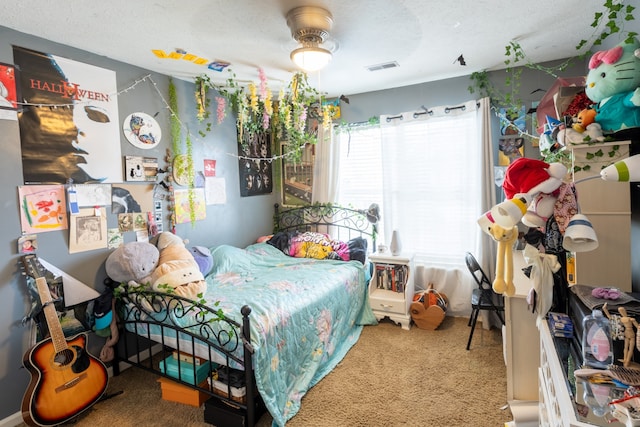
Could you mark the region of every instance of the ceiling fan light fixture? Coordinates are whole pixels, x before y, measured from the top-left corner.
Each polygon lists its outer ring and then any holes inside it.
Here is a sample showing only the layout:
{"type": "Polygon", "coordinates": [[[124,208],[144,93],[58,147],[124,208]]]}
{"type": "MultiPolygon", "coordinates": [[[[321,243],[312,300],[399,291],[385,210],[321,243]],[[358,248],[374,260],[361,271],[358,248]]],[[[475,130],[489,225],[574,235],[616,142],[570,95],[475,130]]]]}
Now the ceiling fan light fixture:
{"type": "Polygon", "coordinates": [[[323,68],[331,61],[332,57],[331,52],[318,46],[305,46],[296,49],[291,52],[290,58],[298,67],[308,72],[312,72],[317,71],[323,68]]]}
{"type": "Polygon", "coordinates": [[[293,9],[288,12],[286,17],[292,36],[302,46],[293,50],[290,55],[291,60],[299,67],[303,70],[309,72],[320,70],[328,64],[332,58],[332,52],[320,46],[326,39],[329,35],[333,21],[332,15],[326,10],[322,8],[313,6],[302,6],[293,9]]]}

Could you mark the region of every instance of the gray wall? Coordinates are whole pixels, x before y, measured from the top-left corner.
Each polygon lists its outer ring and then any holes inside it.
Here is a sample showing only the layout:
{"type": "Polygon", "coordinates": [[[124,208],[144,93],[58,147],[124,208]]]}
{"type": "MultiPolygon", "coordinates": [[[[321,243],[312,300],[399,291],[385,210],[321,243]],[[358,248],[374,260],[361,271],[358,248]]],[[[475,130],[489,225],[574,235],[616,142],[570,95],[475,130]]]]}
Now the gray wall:
{"type": "MultiPolygon", "coordinates": [[[[20,233],[17,186],[22,185],[19,130],[17,122],[0,120],[0,140],[3,144],[0,159],[0,199],[3,209],[3,220],[0,226],[0,258],[0,330],[0,420],[19,412],[22,395],[29,381],[29,375],[21,366],[23,355],[30,345],[28,329],[20,324],[29,307],[24,281],[19,274],[16,241],[20,233]]],[[[194,139],[194,154],[197,165],[204,157],[217,159],[217,175],[226,178],[227,204],[207,207],[207,220],[197,222],[194,228],[189,224],[179,225],[176,233],[194,245],[213,246],[223,244],[246,246],[258,236],[271,232],[273,204],[280,198],[275,190],[271,195],[240,198],[239,192],[237,159],[226,153],[237,153],[234,121],[228,119],[204,138],[194,139]]],[[[362,121],[381,114],[394,114],[418,109],[422,106],[452,105],[477,97],[468,93],[469,80],[466,76],[454,79],[363,94],[349,95],[350,104],[342,104],[342,119],[348,122],[362,121]]],[[[118,88],[123,89],[150,72],[145,70],[82,51],[53,43],[0,27],[0,62],[13,63],[12,44],[69,58],[78,61],[116,71],[118,88]]],[[[67,232],[47,232],[38,235],[38,255],[100,291],[104,277],[104,262],[109,252],[101,250],[69,255],[67,232]]],[[[118,98],[121,121],[130,112],[141,111],[152,114],[159,112],[157,119],[163,127],[163,141],[155,150],[138,150],[121,137],[122,154],[151,155],[163,160],[166,147],[170,146],[169,116],[164,104],[153,89],[145,83],[118,98]]],[[[546,89],[553,83],[553,77],[526,69],[522,79],[522,97],[526,103],[539,100],[544,92],[529,93],[538,88],[546,89]]],[[[192,95],[194,88],[192,84],[176,79],[179,102],[180,118],[193,129],[197,129],[192,95]]],[[[153,73],[152,77],[167,100],[168,77],[153,73]]],[[[565,71],[564,76],[582,75],[587,71],[582,62],[572,70],[565,71]]],[[[504,82],[504,71],[491,72],[491,79],[498,83],[504,82]]],[[[537,150],[526,146],[526,157],[538,157],[537,150]]],[[[101,345],[99,337],[91,336],[93,347],[101,345]]],[[[115,218],[109,218],[109,227],[115,227],[115,218]]]]}
{"type": "MultiPolygon", "coordinates": [[[[0,420],[20,411],[20,403],[29,381],[29,374],[22,366],[23,355],[30,346],[29,328],[21,325],[21,319],[28,313],[30,302],[25,291],[26,284],[18,269],[20,258],[16,248],[20,230],[17,188],[22,182],[19,127],[17,121],[0,120],[1,153],[0,158],[0,201],[2,208],[2,220],[0,227],[0,275],[0,386],[0,420]]],[[[254,241],[257,237],[271,232],[273,205],[279,198],[276,191],[269,195],[239,197],[238,159],[227,153],[237,153],[235,121],[231,116],[204,138],[197,134],[198,124],[193,106],[194,84],[174,79],[177,89],[180,119],[191,129],[196,165],[201,164],[203,158],[217,159],[216,175],[226,178],[227,204],[207,206],[207,220],[197,222],[193,228],[190,223],[178,225],[176,231],[179,236],[189,240],[189,245],[201,245],[209,247],[221,244],[230,244],[243,247],[254,241]]],[[[149,71],[0,27],[0,62],[13,64],[12,44],[69,58],[81,62],[116,71],[118,91],[127,88],[137,80],[149,74],[149,71]]],[[[38,233],[38,256],[44,259],[99,291],[103,290],[104,262],[109,253],[106,249],[74,254],[68,254],[68,231],[38,233]]],[[[118,97],[119,116],[121,121],[130,113],[140,111],[153,115],[158,112],[157,120],[161,124],[163,137],[160,144],[152,150],[141,150],[128,143],[121,132],[119,142],[123,154],[158,157],[160,165],[164,165],[165,149],[171,146],[169,119],[169,110],[150,82],[144,82],[118,97]]],[[[168,101],[168,77],[151,72],[151,77],[164,97],[168,101]]],[[[92,334],[89,338],[91,348],[99,350],[104,341],[92,334]]],[[[117,227],[115,216],[109,215],[108,227],[117,227]]],[[[133,233],[125,233],[126,242],[135,239],[133,233]]]]}

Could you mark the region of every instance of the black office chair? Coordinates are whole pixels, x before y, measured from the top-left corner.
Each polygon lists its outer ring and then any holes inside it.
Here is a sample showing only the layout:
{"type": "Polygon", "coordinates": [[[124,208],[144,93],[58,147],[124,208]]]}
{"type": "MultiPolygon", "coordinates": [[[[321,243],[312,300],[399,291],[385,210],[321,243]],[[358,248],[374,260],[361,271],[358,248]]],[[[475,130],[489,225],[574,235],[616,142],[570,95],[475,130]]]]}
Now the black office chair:
{"type": "Polygon", "coordinates": [[[478,288],[473,289],[471,300],[472,311],[468,325],[471,329],[466,349],[469,350],[477,320],[478,315],[481,310],[485,310],[495,312],[503,325],[505,324],[504,317],[504,303],[503,296],[495,293],[492,288],[492,284],[484,272],[475,258],[471,253],[467,252],[465,256],[465,260],[468,268],[478,285],[478,288]]]}

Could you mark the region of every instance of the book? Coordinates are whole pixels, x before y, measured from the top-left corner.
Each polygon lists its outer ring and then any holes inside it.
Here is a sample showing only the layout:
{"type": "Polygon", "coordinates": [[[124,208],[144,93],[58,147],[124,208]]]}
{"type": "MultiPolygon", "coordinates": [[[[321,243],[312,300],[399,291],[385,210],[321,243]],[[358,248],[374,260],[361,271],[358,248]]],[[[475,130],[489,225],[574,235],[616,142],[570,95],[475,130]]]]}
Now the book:
{"type": "Polygon", "coordinates": [[[561,313],[550,312],[549,314],[548,321],[550,330],[553,336],[557,337],[572,338],[573,336],[573,325],[572,321],[568,315],[561,313]]]}

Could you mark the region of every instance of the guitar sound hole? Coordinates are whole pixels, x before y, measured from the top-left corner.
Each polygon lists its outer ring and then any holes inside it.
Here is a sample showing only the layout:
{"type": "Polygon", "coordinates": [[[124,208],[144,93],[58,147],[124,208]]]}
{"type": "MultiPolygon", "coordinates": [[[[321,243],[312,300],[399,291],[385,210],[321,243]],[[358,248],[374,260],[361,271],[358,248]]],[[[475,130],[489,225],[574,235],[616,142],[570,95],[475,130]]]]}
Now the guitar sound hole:
{"type": "Polygon", "coordinates": [[[54,358],[54,364],[57,366],[65,366],[71,363],[73,360],[74,355],[73,351],[69,349],[66,349],[56,354],[54,358]]]}

